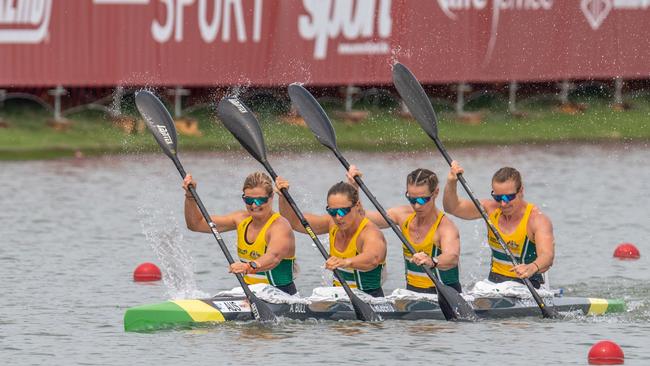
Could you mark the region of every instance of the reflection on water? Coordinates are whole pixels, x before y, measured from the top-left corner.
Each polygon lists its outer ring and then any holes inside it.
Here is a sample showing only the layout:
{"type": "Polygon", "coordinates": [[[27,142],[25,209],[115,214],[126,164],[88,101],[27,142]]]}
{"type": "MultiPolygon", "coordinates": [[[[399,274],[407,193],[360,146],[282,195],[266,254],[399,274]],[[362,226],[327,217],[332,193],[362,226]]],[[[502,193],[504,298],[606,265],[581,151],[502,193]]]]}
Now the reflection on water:
{"type": "MultiPolygon", "coordinates": [[[[564,295],[625,298],[629,309],[622,314],[603,317],[571,316],[554,322],[536,317],[524,319],[486,320],[475,323],[432,321],[387,321],[373,325],[354,321],[284,321],[270,327],[255,322],[220,324],[204,328],[139,334],[123,333],[122,316],[128,307],[201,292],[209,294],[236,286],[236,280],[227,271],[227,263],[211,235],[189,232],[183,224],[183,194],[180,179],[169,159],[161,155],[125,156],[91,159],[0,163],[2,186],[0,218],[0,276],[4,296],[0,297],[0,357],[4,364],[85,364],[89,365],[130,364],[135,360],[144,364],[249,364],[253,358],[269,365],[330,363],[369,364],[417,363],[462,364],[478,361],[482,364],[524,364],[536,359],[548,364],[585,364],[589,347],[599,339],[614,339],[625,349],[626,365],[650,364],[650,351],[646,344],[650,334],[650,291],[647,248],[650,168],[650,150],[646,144],[618,145],[568,145],[473,148],[449,151],[466,168],[466,178],[479,197],[488,197],[490,176],[502,165],[515,166],[522,172],[528,200],[539,205],[553,220],[558,251],[551,275],[552,287],[564,288],[564,295]],[[145,285],[131,282],[134,268],[141,262],[154,261],[164,268],[165,284],[145,285]],[[638,261],[621,261],[611,259],[615,245],[624,241],[635,242],[643,254],[638,261]]],[[[261,166],[240,151],[230,153],[183,155],[183,163],[199,183],[198,190],[209,212],[215,215],[242,209],[240,188],[245,176],[261,166]]],[[[433,150],[427,153],[382,154],[346,153],[348,160],[363,169],[365,183],[386,207],[403,204],[404,177],[417,166],[433,169],[443,181],[448,169],[443,159],[433,150]]],[[[277,172],[291,181],[291,192],[302,211],[322,213],[328,187],[345,178],[342,167],[328,152],[305,154],[285,154],[269,156],[277,172]]],[[[482,222],[455,220],[461,234],[461,280],[465,289],[487,274],[490,260],[482,222]]],[[[306,235],[297,234],[297,257],[302,269],[296,283],[302,295],[323,284],[322,258],[306,235]]],[[[400,243],[388,230],[388,277],[384,287],[386,293],[404,285],[400,243]]],[[[235,234],[222,234],[234,254],[235,234]]]]}

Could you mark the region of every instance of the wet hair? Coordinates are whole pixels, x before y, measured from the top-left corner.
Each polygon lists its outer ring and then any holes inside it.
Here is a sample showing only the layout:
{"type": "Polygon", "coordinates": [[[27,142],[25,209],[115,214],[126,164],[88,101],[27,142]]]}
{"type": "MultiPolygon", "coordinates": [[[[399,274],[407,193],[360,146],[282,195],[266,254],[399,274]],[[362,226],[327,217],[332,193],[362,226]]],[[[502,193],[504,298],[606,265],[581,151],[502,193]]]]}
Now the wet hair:
{"type": "Polygon", "coordinates": [[[258,187],[264,188],[268,196],[272,195],[273,189],[272,181],[268,174],[258,171],[247,176],[244,182],[242,190],[250,189],[258,187]]]}
{"type": "Polygon", "coordinates": [[[337,194],[344,194],[351,202],[353,206],[358,202],[359,198],[359,194],[357,189],[352,185],[346,182],[341,181],[333,185],[329,190],[326,197],[337,194]]]}
{"type": "Polygon", "coordinates": [[[517,193],[521,188],[522,184],[522,180],[520,172],[514,168],[510,167],[502,167],[493,175],[492,182],[501,183],[511,180],[515,182],[517,193]]]}
{"type": "Polygon", "coordinates": [[[418,168],[407,175],[407,179],[406,181],[407,185],[414,185],[418,186],[427,185],[432,194],[438,186],[438,178],[435,173],[427,169],[418,168]]]}

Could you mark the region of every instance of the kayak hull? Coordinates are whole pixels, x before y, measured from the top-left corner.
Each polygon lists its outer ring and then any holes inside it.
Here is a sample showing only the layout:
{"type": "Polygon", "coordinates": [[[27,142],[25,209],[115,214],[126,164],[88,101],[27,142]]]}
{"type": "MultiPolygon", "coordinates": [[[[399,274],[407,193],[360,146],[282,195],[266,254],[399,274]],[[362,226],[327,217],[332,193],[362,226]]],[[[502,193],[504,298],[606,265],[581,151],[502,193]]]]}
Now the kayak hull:
{"type": "MultiPolygon", "coordinates": [[[[244,297],[228,297],[221,296],[208,299],[184,300],[172,300],[157,304],[144,305],[131,308],[126,311],[124,318],[125,331],[142,332],[166,329],[188,328],[228,321],[248,321],[253,320],[249,304],[244,297]]],[[[300,320],[314,319],[321,320],[356,320],[355,313],[350,303],[341,301],[320,301],[309,303],[281,304],[267,303],[276,315],[289,319],[300,320]]],[[[475,299],[471,304],[479,318],[492,319],[518,317],[540,316],[540,311],[536,303],[532,300],[507,297],[486,297],[475,299]]],[[[445,320],[445,318],[436,302],[423,300],[395,300],[391,302],[370,305],[385,320],[445,320]]],[[[550,305],[560,312],[579,312],[585,315],[598,315],[625,311],[624,300],[612,299],[571,297],[554,297],[550,305]]]]}

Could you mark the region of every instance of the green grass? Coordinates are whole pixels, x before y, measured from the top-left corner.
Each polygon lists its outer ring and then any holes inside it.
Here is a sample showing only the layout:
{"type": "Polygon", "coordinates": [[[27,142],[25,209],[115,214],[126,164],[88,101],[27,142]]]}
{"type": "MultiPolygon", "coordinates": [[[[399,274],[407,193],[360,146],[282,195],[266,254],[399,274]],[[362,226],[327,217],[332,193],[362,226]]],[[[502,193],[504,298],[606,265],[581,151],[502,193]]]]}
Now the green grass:
{"type": "MultiPolygon", "coordinates": [[[[460,123],[448,107],[439,112],[439,135],[445,146],[463,146],[493,144],[543,143],[565,141],[582,141],[589,142],[635,140],[650,141],[650,101],[643,95],[630,100],[632,109],[623,112],[613,111],[606,100],[595,98],[587,99],[588,109],[583,113],[572,115],[564,114],[546,101],[532,99],[519,105],[526,116],[521,119],[506,113],[506,104],[497,99],[490,101],[491,109],[486,111],[484,103],[468,103],[468,110],[479,110],[485,115],[479,126],[460,123]]],[[[151,152],[159,150],[149,133],[126,134],[113,125],[105,114],[98,112],[81,112],[69,117],[72,122],[71,128],[65,131],[57,131],[45,125],[50,116],[42,109],[30,104],[5,105],[0,114],[10,127],[0,129],[0,160],[39,159],[73,156],[77,150],[86,155],[151,152]]],[[[415,121],[398,117],[389,108],[372,105],[355,106],[369,110],[371,116],[360,124],[347,124],[334,119],[338,145],[344,150],[388,151],[431,149],[432,143],[415,121]]],[[[269,151],[301,151],[322,149],[308,129],[284,123],[279,116],[264,111],[259,117],[269,151]]],[[[198,120],[203,137],[179,136],[179,150],[184,151],[220,151],[240,148],[235,140],[206,109],[189,115],[198,120]]]]}

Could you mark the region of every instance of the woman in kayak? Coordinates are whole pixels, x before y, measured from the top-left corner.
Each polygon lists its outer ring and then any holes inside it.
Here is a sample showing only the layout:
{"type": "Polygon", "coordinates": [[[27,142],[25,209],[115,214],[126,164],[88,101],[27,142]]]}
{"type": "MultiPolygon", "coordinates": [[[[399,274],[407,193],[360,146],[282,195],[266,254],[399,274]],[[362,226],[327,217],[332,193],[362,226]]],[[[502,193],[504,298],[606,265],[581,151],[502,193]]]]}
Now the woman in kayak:
{"type": "MultiPolygon", "coordinates": [[[[347,283],[352,288],[356,288],[374,297],[384,297],[382,286],[385,267],[386,249],[386,242],[382,232],[371,222],[366,218],[360,204],[358,192],[353,185],[340,181],[329,189],[327,196],[326,214],[321,215],[306,213],[305,217],[316,235],[329,233],[330,256],[325,265],[328,270],[338,269],[347,283]]],[[[285,199],[281,197],[279,201],[280,214],[287,218],[294,230],[305,233],[305,229],[285,199]]],[[[288,181],[278,176],[275,183],[278,189],[289,188],[288,181]]],[[[333,286],[341,286],[336,279],[333,286]]]]}
{"type": "MultiPolygon", "coordinates": [[[[237,250],[240,261],[230,265],[230,272],[243,274],[246,284],[252,284],[263,283],[271,285],[291,295],[297,292],[294,282],[295,266],[295,238],[289,222],[278,213],[273,211],[273,199],[274,195],[271,178],[263,172],[256,172],[249,175],[244,181],[242,198],[246,209],[222,215],[211,216],[211,220],[216,224],[218,230],[222,232],[237,230],[237,250]]],[[[196,183],[190,174],[186,174],[182,187],[186,190],[184,210],[187,227],[193,231],[211,233],[210,227],[201,214],[199,209],[188,189],[189,185],[196,187],[196,183]]]]}
{"type": "MultiPolygon", "coordinates": [[[[459,271],[460,241],[458,229],[445,213],[437,207],[435,201],[439,193],[438,179],[435,173],[427,169],[418,168],[406,176],[406,188],[405,197],[409,204],[393,207],[387,210],[388,217],[400,226],[401,230],[405,237],[417,252],[414,256],[404,245],[403,250],[407,290],[423,293],[437,293],[434,283],[423,270],[421,266],[428,266],[443,283],[453,288],[460,293],[462,290],[459,278],[459,271]]],[[[381,228],[389,228],[388,223],[378,211],[366,211],[366,215],[370,220],[381,228]]],[[[348,181],[355,184],[354,176],[361,176],[361,172],[352,164],[347,175],[348,181]]]]}

